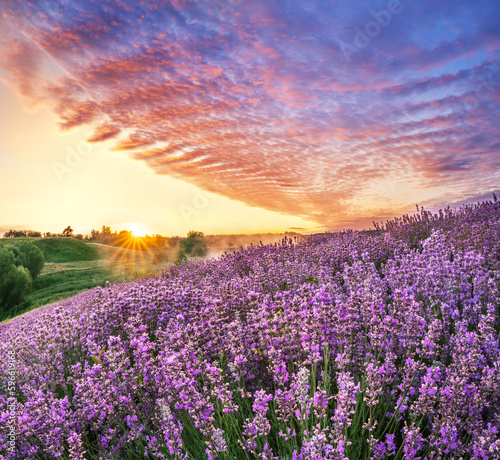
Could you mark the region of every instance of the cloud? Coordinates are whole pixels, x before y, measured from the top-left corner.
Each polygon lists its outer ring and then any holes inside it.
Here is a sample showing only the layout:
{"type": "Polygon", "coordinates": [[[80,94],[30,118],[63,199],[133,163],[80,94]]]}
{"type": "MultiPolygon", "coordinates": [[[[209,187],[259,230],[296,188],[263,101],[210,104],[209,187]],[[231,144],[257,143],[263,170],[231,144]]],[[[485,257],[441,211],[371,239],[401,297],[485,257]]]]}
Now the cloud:
{"type": "Polygon", "coordinates": [[[117,137],[121,131],[119,127],[111,125],[105,125],[105,124],[96,128],[94,134],[87,139],[87,142],[93,143],[102,142],[117,137]]]}
{"type": "Polygon", "coordinates": [[[134,150],[138,148],[147,147],[154,144],[156,141],[138,136],[131,136],[130,138],[120,141],[114,148],[114,150],[120,151],[130,150],[134,150]]]}
{"type": "Polygon", "coordinates": [[[26,103],[31,107],[35,107],[43,102],[44,96],[38,84],[38,76],[43,59],[40,51],[33,42],[20,38],[14,38],[9,41],[9,47],[3,54],[3,59],[4,67],[9,69],[11,76],[11,81],[15,89],[23,98],[26,103]]]}
{"type": "Polygon", "coordinates": [[[404,9],[368,41],[368,45],[353,52],[351,63],[345,57],[339,42],[353,44],[355,30],[374,20],[372,13],[388,7],[385,2],[372,1],[365,5],[314,1],[303,2],[222,0],[215,2],[181,0],[165,3],[149,1],[99,2],[93,0],[64,3],[60,1],[34,2],[4,1],[2,43],[4,71],[12,85],[32,103],[49,103],[59,118],[63,131],[87,124],[95,129],[88,142],[112,141],[114,150],[126,151],[155,170],[194,183],[204,189],[255,206],[314,219],[322,228],[362,222],[414,205],[415,195],[399,196],[380,190],[380,183],[394,180],[415,184],[439,197],[444,181],[457,197],[486,192],[498,179],[499,93],[500,46],[497,2],[487,1],[478,6],[471,2],[403,2],[404,9]]]}

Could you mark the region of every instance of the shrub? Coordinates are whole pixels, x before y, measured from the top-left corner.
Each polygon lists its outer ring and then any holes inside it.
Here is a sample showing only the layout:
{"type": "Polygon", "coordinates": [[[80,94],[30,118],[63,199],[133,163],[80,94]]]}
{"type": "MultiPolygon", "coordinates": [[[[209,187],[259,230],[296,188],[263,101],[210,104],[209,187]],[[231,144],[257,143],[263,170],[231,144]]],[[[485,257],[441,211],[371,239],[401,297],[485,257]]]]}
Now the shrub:
{"type": "Polygon", "coordinates": [[[0,251],[0,308],[5,311],[22,302],[30,290],[31,286],[31,277],[29,272],[25,267],[16,265],[16,259],[14,253],[8,249],[2,248],[0,251]]]}
{"type": "Polygon", "coordinates": [[[201,232],[194,231],[190,231],[185,239],[180,242],[180,246],[181,252],[188,256],[198,257],[202,257],[206,254],[207,250],[207,246],[204,234],[201,232]]]}
{"type": "Polygon", "coordinates": [[[25,267],[31,275],[32,279],[34,279],[39,275],[43,268],[44,264],[44,256],[43,251],[34,244],[27,241],[23,241],[12,248],[11,250],[14,254],[16,259],[16,265],[25,267]]]}

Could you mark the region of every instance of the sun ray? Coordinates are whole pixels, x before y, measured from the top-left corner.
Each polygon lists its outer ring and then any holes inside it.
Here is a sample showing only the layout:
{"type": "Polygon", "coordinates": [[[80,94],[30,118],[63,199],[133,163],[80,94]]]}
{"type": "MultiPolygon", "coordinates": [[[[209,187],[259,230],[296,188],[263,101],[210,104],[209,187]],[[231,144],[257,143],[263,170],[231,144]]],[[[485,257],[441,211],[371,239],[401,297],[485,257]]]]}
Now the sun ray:
{"type": "Polygon", "coordinates": [[[115,269],[121,269],[130,276],[135,275],[142,270],[148,270],[151,263],[154,263],[157,258],[155,254],[150,248],[147,242],[146,238],[134,235],[131,228],[135,228],[137,233],[144,232],[144,229],[137,224],[137,226],[132,225],[128,225],[129,229],[118,234],[118,238],[110,245],[116,248],[114,252],[108,261],[109,266],[115,269]],[[149,261],[147,255],[151,256],[149,261]]]}

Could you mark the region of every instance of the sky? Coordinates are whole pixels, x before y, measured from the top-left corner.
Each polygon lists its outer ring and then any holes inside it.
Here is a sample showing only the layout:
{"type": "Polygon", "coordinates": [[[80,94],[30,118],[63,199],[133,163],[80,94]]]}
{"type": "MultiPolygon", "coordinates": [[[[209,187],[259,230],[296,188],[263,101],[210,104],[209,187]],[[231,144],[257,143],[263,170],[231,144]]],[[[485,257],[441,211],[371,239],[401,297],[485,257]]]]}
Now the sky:
{"type": "Polygon", "coordinates": [[[373,220],[380,221],[415,210],[416,203],[430,209],[471,201],[498,191],[500,171],[500,2],[451,0],[321,1],[306,0],[164,1],[2,0],[0,8],[0,229],[29,228],[57,232],[70,225],[81,234],[106,224],[118,229],[131,228],[138,233],[184,234],[193,229],[207,233],[233,233],[279,231],[310,232],[370,227],[373,220]]]}

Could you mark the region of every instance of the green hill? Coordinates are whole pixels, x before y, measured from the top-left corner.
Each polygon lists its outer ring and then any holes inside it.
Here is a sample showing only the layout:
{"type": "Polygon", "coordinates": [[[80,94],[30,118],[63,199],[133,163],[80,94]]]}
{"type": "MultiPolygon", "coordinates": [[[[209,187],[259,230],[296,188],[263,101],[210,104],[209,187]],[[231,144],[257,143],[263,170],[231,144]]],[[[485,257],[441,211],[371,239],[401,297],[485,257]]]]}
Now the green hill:
{"type": "Polygon", "coordinates": [[[24,238],[6,239],[0,240],[0,245],[7,246],[25,240],[32,242],[44,252],[45,262],[62,263],[99,260],[102,256],[98,248],[94,246],[77,239],[61,237],[55,237],[53,238],[24,238]]]}

